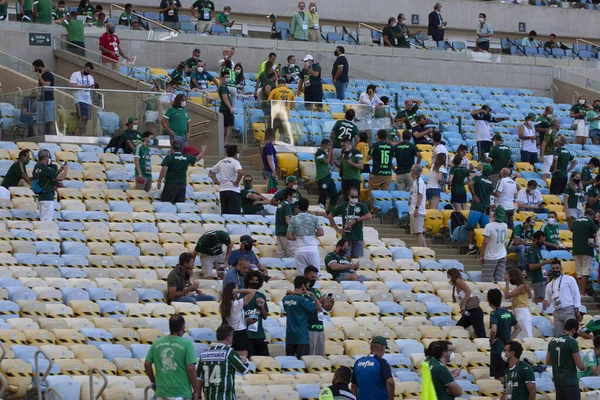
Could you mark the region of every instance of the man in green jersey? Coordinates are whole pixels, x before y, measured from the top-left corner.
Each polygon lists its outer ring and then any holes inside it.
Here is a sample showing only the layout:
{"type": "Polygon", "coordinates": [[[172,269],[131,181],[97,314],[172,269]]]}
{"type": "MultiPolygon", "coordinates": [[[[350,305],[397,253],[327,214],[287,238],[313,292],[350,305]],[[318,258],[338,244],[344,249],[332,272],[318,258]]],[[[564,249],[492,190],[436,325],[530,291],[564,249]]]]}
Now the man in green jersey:
{"type": "Polygon", "coordinates": [[[341,189],[344,196],[344,201],[348,201],[348,191],[352,188],[360,189],[361,179],[361,173],[364,166],[364,161],[362,153],[352,145],[350,138],[345,138],[340,141],[342,147],[342,151],[340,161],[340,174],[342,182],[341,189]]]}
{"type": "Polygon", "coordinates": [[[136,181],[136,190],[142,190],[149,192],[152,186],[152,174],[151,155],[149,146],[154,143],[153,137],[153,133],[148,131],[141,135],[141,142],[135,147],[134,154],[135,173],[136,181]]]}
{"type": "Polygon", "coordinates": [[[190,8],[190,12],[194,17],[198,18],[197,31],[203,33],[209,33],[211,28],[211,23],[215,7],[214,3],[210,0],[196,0],[190,8]]]}
{"type": "Polygon", "coordinates": [[[372,215],[365,204],[359,202],[359,192],[357,188],[350,188],[347,193],[348,201],[339,205],[327,216],[330,222],[330,226],[336,230],[342,237],[348,241],[349,248],[346,254],[347,257],[358,258],[362,257],[364,252],[363,243],[364,245],[363,222],[372,219],[372,215]],[[336,216],[342,216],[342,227],[339,227],[334,220],[336,216]]]}
{"type": "Polygon", "coordinates": [[[596,157],[592,157],[588,163],[582,167],[581,174],[581,178],[583,186],[586,187],[589,185],[593,184],[594,180],[594,172],[600,165],[600,160],[596,157]]]}
{"type": "Polygon", "coordinates": [[[543,231],[546,237],[546,240],[544,244],[548,250],[566,249],[566,248],[561,241],[559,232],[559,228],[557,224],[557,214],[553,211],[549,211],[548,216],[547,223],[543,226],[543,231]]]}
{"type": "Polygon", "coordinates": [[[579,330],[579,322],[575,319],[570,319],[565,322],[563,335],[552,338],[549,344],[546,359],[546,365],[552,365],[552,374],[556,390],[556,400],[580,400],[579,380],[577,376],[577,369],[583,371],[587,368],[582,361],[577,340],[574,338],[579,330]]]}
{"type": "Polygon", "coordinates": [[[245,288],[254,289],[256,290],[255,296],[244,306],[244,315],[246,319],[248,340],[248,357],[257,356],[269,356],[269,350],[263,325],[263,321],[268,318],[269,309],[265,295],[259,291],[263,284],[264,278],[261,272],[254,270],[249,270],[244,277],[245,288]]]}
{"type": "Polygon", "coordinates": [[[15,187],[19,186],[20,181],[23,180],[31,187],[31,181],[27,173],[26,167],[30,161],[30,149],[26,149],[20,151],[18,155],[18,159],[13,163],[6,173],[2,181],[1,186],[7,189],[11,187],[15,187]]]}
{"type": "Polygon", "coordinates": [[[563,194],[568,180],[567,176],[576,165],[577,161],[574,156],[565,146],[567,143],[567,139],[563,136],[559,136],[556,141],[554,156],[554,162],[552,170],[553,174],[550,187],[550,194],[559,195],[563,194]]]}
{"type": "Polygon", "coordinates": [[[528,363],[519,360],[523,352],[523,347],[519,342],[511,340],[507,342],[503,350],[502,358],[508,365],[504,377],[504,393],[500,400],[535,400],[537,395],[536,390],[535,376],[532,368],[528,363]]]}
{"type": "Polygon", "coordinates": [[[213,268],[217,265],[223,263],[226,270],[229,269],[228,261],[233,247],[231,239],[228,233],[222,230],[214,230],[205,233],[200,237],[192,253],[194,258],[199,255],[200,257],[200,265],[202,269],[203,277],[206,279],[212,279],[213,268]],[[223,246],[227,246],[225,254],[223,256],[223,246]]]}
{"type": "Polygon", "coordinates": [[[294,196],[290,204],[292,210],[292,214],[295,215],[298,213],[298,207],[299,201],[302,197],[301,193],[298,190],[298,181],[297,176],[291,175],[286,178],[286,187],[276,192],[271,199],[270,204],[276,206],[278,206],[283,199],[284,199],[285,189],[289,188],[294,189],[294,196]]]}
{"type": "Polygon", "coordinates": [[[33,0],[18,0],[18,2],[20,6],[22,17],[22,22],[33,22],[33,0]]]}
{"type": "Polygon", "coordinates": [[[35,180],[41,191],[37,192],[40,211],[40,221],[45,222],[49,222],[53,221],[55,196],[55,185],[66,178],[68,171],[68,167],[66,163],[59,168],[54,164],[51,163],[51,153],[47,150],[40,150],[38,153],[38,162],[33,170],[32,177],[32,187],[35,191],[35,180]]]}
{"type": "Polygon", "coordinates": [[[198,398],[195,367],[196,361],[193,342],[182,337],[186,333],[184,317],[179,314],[175,314],[169,318],[169,326],[170,334],[159,338],[152,344],[147,354],[144,364],[145,371],[154,389],[156,398],[181,398],[185,399],[198,398]]]}
{"type": "Polygon", "coordinates": [[[52,0],[34,0],[33,5],[33,17],[35,22],[45,24],[51,24],[53,20],[52,11],[52,0]]]}
{"type": "Polygon", "coordinates": [[[315,63],[312,55],[308,54],[303,59],[304,65],[299,76],[300,79],[298,83],[297,95],[301,95],[304,91],[304,103],[306,110],[312,110],[314,105],[318,111],[323,111],[323,84],[321,76],[321,68],[319,63],[315,63]]]}
{"type": "MultiPolygon", "coordinates": [[[[544,111],[541,115],[537,117],[534,124],[536,133],[539,138],[539,143],[542,143],[545,139],[545,135],[551,125],[553,118],[553,106],[546,106],[544,111]]],[[[541,157],[540,160],[544,160],[541,157]]]]}
{"type": "Polygon", "coordinates": [[[54,23],[61,25],[67,30],[67,38],[69,43],[68,50],[73,53],[80,56],[85,57],[84,29],[84,25],[83,21],[77,19],[78,15],[76,11],[72,11],[64,18],[55,20],[54,23]]]}
{"type": "Polygon", "coordinates": [[[466,210],[466,206],[464,206],[467,202],[467,195],[465,187],[465,179],[470,176],[470,171],[464,166],[462,164],[463,156],[456,154],[452,161],[452,165],[450,169],[448,181],[449,183],[451,194],[451,201],[456,211],[466,210]]]}
{"type": "Polygon", "coordinates": [[[578,371],[578,378],[580,379],[583,377],[592,376],[596,376],[600,375],[600,364],[599,360],[600,356],[600,336],[593,338],[594,348],[586,353],[583,357],[583,362],[586,367],[585,371],[578,371]]]}
{"type": "Polygon", "coordinates": [[[295,63],[296,61],[294,55],[289,55],[287,59],[288,64],[282,67],[280,76],[286,80],[286,83],[296,83],[299,81],[300,69],[295,63]]]}
{"type": "Polygon", "coordinates": [[[334,150],[333,157],[334,162],[338,164],[342,150],[341,141],[343,139],[349,139],[356,145],[359,141],[358,134],[359,136],[359,130],[353,121],[355,117],[355,111],[352,109],[348,109],[345,113],[344,120],[338,120],[334,125],[330,134],[330,139],[334,150]]]}
{"type": "Polygon", "coordinates": [[[590,340],[596,337],[600,337],[600,317],[595,317],[587,323],[579,332],[578,336],[590,340]]]}
{"type": "Polygon", "coordinates": [[[278,204],[275,216],[275,232],[277,243],[277,258],[295,257],[295,241],[291,241],[287,239],[287,234],[288,228],[292,215],[292,209],[291,204],[294,198],[295,198],[296,190],[291,187],[286,187],[282,193],[283,199],[278,204]]]}
{"type": "Polygon", "coordinates": [[[401,191],[408,190],[412,187],[413,181],[411,174],[411,169],[414,164],[420,164],[421,160],[421,153],[418,148],[414,144],[410,142],[411,134],[408,130],[402,133],[402,141],[394,146],[391,153],[396,160],[396,170],[395,168],[396,178],[397,190],[401,191]]]}
{"type": "MultiPolygon", "coordinates": [[[[372,161],[372,170],[369,176],[368,184],[369,194],[373,190],[381,190],[388,191],[391,185],[392,163],[392,147],[387,138],[387,132],[384,128],[377,132],[377,142],[373,144],[368,153],[368,161],[372,161]]],[[[371,208],[373,211],[373,207],[371,204],[371,208]]]]}
{"type": "Polygon", "coordinates": [[[198,392],[202,391],[204,395],[203,400],[236,400],[235,387],[235,376],[236,372],[243,375],[249,372],[250,368],[245,358],[243,358],[231,347],[233,339],[233,328],[228,325],[221,325],[216,332],[216,336],[217,342],[212,344],[209,349],[202,353],[199,359],[197,374],[199,383],[198,392]]]}
{"type": "Polygon", "coordinates": [[[186,197],[187,179],[187,171],[189,166],[194,164],[204,157],[205,145],[202,151],[196,157],[186,154],[182,154],[182,143],[179,141],[173,141],[171,147],[172,151],[165,156],[161,164],[162,168],[157,181],[157,190],[161,189],[163,178],[165,181],[165,186],[161,194],[161,201],[165,202],[169,202],[173,204],[180,202],[185,202],[186,197]]]}
{"type": "Polygon", "coordinates": [[[409,131],[417,127],[417,114],[422,101],[415,99],[408,99],[404,101],[405,109],[400,111],[396,116],[401,122],[405,124],[405,128],[409,131]]]}
{"type": "Polygon", "coordinates": [[[296,276],[294,279],[294,291],[290,294],[286,295],[282,300],[287,319],[286,326],[286,356],[294,356],[299,359],[306,355],[309,355],[310,347],[308,328],[308,324],[309,316],[313,313],[323,313],[323,308],[314,293],[309,290],[309,279],[304,276],[296,276]]]}
{"type": "Polygon", "coordinates": [[[316,179],[319,190],[318,202],[320,207],[327,210],[329,213],[336,206],[338,199],[338,194],[336,186],[331,176],[330,166],[332,161],[333,153],[330,139],[323,139],[315,154],[314,158],[316,166],[316,179]],[[327,197],[329,197],[329,207],[326,208],[327,197]]]}
{"type": "MultiPolygon", "coordinates": [[[[315,311],[309,315],[308,323],[309,337],[309,355],[325,356],[325,338],[323,320],[324,322],[324,313],[315,311]]],[[[315,287],[319,275],[319,271],[317,267],[310,265],[304,269],[304,275],[309,281],[308,288],[315,296],[325,311],[329,312],[333,308],[335,300],[331,295],[325,296],[323,297],[320,290],[315,287]]]]}
{"type": "Polygon", "coordinates": [[[253,179],[251,175],[245,175],[242,180],[243,184],[243,188],[241,191],[241,200],[242,210],[245,215],[266,215],[266,210],[264,209],[264,205],[270,204],[270,200],[265,198],[264,196],[253,189],[253,179]]]}
{"type": "Polygon", "coordinates": [[[512,162],[511,151],[509,147],[505,145],[502,136],[499,134],[495,134],[492,139],[493,139],[493,145],[488,154],[487,160],[486,161],[490,163],[492,170],[490,177],[495,187],[499,179],[499,175],[502,168],[509,168],[509,166],[512,162]]]}
{"type": "Polygon", "coordinates": [[[130,154],[134,152],[137,145],[142,142],[141,134],[138,130],[138,120],[134,115],[128,118],[126,125],[126,130],[122,134],[123,145],[123,149],[125,154],[130,154]]]}
{"type": "Polygon", "coordinates": [[[325,265],[328,273],[332,274],[333,279],[338,282],[347,281],[361,281],[359,282],[369,281],[369,279],[364,276],[356,274],[356,271],[359,267],[359,261],[353,263],[346,257],[349,250],[349,241],[345,239],[340,239],[336,244],[335,250],[327,254],[325,258],[325,265]]]}
{"type": "MultiPolygon", "coordinates": [[[[600,211],[600,175],[597,175],[593,180],[593,185],[590,186],[587,193],[588,197],[588,203],[592,210],[596,211],[600,211]]],[[[582,175],[583,178],[583,172],[582,175]]]]}
{"type": "Polygon", "coordinates": [[[53,11],[52,15],[54,20],[62,19],[66,17],[67,16],[69,12],[66,7],[66,4],[64,0],[60,0],[57,4],[57,7],[53,9],[53,11]]]}
{"type": "Polygon", "coordinates": [[[132,3],[128,3],[124,5],[125,10],[120,15],[118,24],[124,26],[131,27],[133,15],[132,14],[132,3]]]}
{"type": "Polygon", "coordinates": [[[472,195],[472,201],[471,206],[467,220],[468,241],[469,245],[469,253],[473,253],[477,251],[474,245],[474,231],[478,225],[483,229],[490,221],[486,211],[490,204],[490,199],[494,189],[494,185],[489,176],[491,174],[492,168],[489,164],[483,164],[482,171],[482,175],[478,175],[472,178],[468,183],[469,190],[472,195]]]}
{"type": "MultiPolygon", "coordinates": [[[[526,264],[525,262],[525,267],[530,277],[534,293],[534,302],[538,302],[543,301],[545,295],[546,279],[543,273],[543,269],[544,265],[549,265],[553,261],[550,259],[543,259],[541,252],[542,247],[543,248],[546,237],[543,231],[536,231],[533,235],[531,246],[528,247],[525,256],[526,264]]],[[[520,269],[523,266],[519,265],[520,269]]]]}
{"type": "MultiPolygon", "coordinates": [[[[555,145],[556,139],[560,130],[560,122],[556,117],[550,121],[549,128],[542,133],[540,133],[540,160],[543,165],[543,169],[542,178],[543,180],[547,179],[550,175],[554,161],[555,145]]],[[[540,128],[536,128],[536,130],[540,128]]]]}
{"type": "Polygon", "coordinates": [[[451,400],[462,395],[462,388],[456,383],[455,379],[459,374],[461,370],[450,371],[447,365],[450,362],[454,355],[452,342],[444,340],[439,340],[431,343],[425,351],[425,361],[428,365],[431,373],[431,377],[435,392],[438,400],[451,400]]]}
{"type": "Polygon", "coordinates": [[[585,296],[589,277],[591,273],[594,263],[595,236],[598,229],[594,221],[594,216],[595,212],[591,209],[587,209],[583,217],[574,220],[571,227],[573,245],[572,252],[576,267],[577,280],[581,297],[585,296]]]}
{"type": "Polygon", "coordinates": [[[513,339],[521,332],[521,328],[513,314],[505,309],[501,308],[502,296],[502,292],[498,289],[494,288],[489,290],[487,294],[488,302],[493,311],[490,315],[490,335],[489,339],[490,347],[490,376],[504,383],[506,364],[502,356],[506,343],[513,339]]]}
{"type": "Polygon", "coordinates": [[[191,253],[186,252],[179,254],[179,262],[171,271],[167,277],[167,291],[168,305],[172,302],[180,302],[195,303],[199,301],[215,301],[215,297],[210,295],[203,294],[199,289],[199,285],[198,281],[191,283],[190,278],[193,273],[195,257],[191,253]]]}

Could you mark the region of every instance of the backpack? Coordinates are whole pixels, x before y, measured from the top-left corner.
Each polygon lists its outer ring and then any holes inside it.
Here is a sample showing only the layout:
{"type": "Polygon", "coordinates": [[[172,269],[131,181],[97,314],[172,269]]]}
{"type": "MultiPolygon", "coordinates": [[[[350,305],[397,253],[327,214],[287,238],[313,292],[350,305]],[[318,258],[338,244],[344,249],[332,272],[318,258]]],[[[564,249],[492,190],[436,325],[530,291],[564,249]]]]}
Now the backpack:
{"type": "Polygon", "coordinates": [[[123,148],[124,144],[123,138],[122,135],[118,135],[112,137],[107,145],[104,149],[105,154],[106,153],[108,149],[113,149],[110,151],[114,154],[115,154],[119,151],[118,150],[123,148]]]}
{"type": "Polygon", "coordinates": [[[467,220],[465,216],[460,212],[458,211],[453,211],[450,217],[450,227],[451,231],[453,231],[457,228],[459,227],[467,224],[467,220]]]}
{"type": "Polygon", "coordinates": [[[46,186],[42,187],[41,187],[39,183],[39,170],[37,167],[33,169],[31,184],[31,188],[34,193],[34,194],[38,195],[42,194],[46,186]]]}

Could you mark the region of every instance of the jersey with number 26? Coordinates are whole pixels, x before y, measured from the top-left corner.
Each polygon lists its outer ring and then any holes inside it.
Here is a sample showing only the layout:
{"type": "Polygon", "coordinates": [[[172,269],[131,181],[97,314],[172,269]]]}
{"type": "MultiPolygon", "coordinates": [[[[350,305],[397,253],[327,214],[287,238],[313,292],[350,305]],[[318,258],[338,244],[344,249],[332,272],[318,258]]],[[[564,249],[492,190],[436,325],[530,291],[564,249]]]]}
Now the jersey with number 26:
{"type": "Polygon", "coordinates": [[[197,371],[197,376],[203,383],[204,398],[207,400],[235,400],[235,373],[238,372],[245,375],[249,370],[249,366],[243,362],[238,353],[232,348],[221,343],[214,343],[209,349],[201,354],[197,371]]]}

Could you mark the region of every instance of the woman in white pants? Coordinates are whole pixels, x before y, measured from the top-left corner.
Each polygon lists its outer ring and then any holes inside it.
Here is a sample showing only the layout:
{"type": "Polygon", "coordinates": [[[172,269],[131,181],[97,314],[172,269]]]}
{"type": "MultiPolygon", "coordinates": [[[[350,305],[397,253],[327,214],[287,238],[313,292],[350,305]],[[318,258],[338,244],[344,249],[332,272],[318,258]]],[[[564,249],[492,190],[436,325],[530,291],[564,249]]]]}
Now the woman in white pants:
{"type": "Polygon", "coordinates": [[[505,274],[506,285],[504,289],[504,294],[506,299],[512,299],[512,306],[514,314],[522,329],[516,338],[520,339],[533,337],[532,328],[532,320],[529,305],[532,295],[526,284],[523,276],[520,270],[514,267],[505,274]],[[509,289],[509,285],[517,286],[511,292],[509,289]]]}

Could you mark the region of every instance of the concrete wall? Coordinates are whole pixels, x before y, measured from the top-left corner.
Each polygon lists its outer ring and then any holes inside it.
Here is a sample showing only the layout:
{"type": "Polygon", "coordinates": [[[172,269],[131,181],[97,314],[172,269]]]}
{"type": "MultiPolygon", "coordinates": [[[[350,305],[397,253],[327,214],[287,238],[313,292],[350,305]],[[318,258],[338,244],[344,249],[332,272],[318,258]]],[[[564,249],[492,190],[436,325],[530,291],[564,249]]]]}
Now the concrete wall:
{"type": "Polygon", "coordinates": [[[561,103],[574,104],[577,99],[580,95],[585,95],[588,100],[589,101],[600,98],[600,91],[591,89],[591,88],[580,86],[563,80],[555,79],[554,78],[553,82],[557,89],[554,96],[556,103],[561,103]]]}

